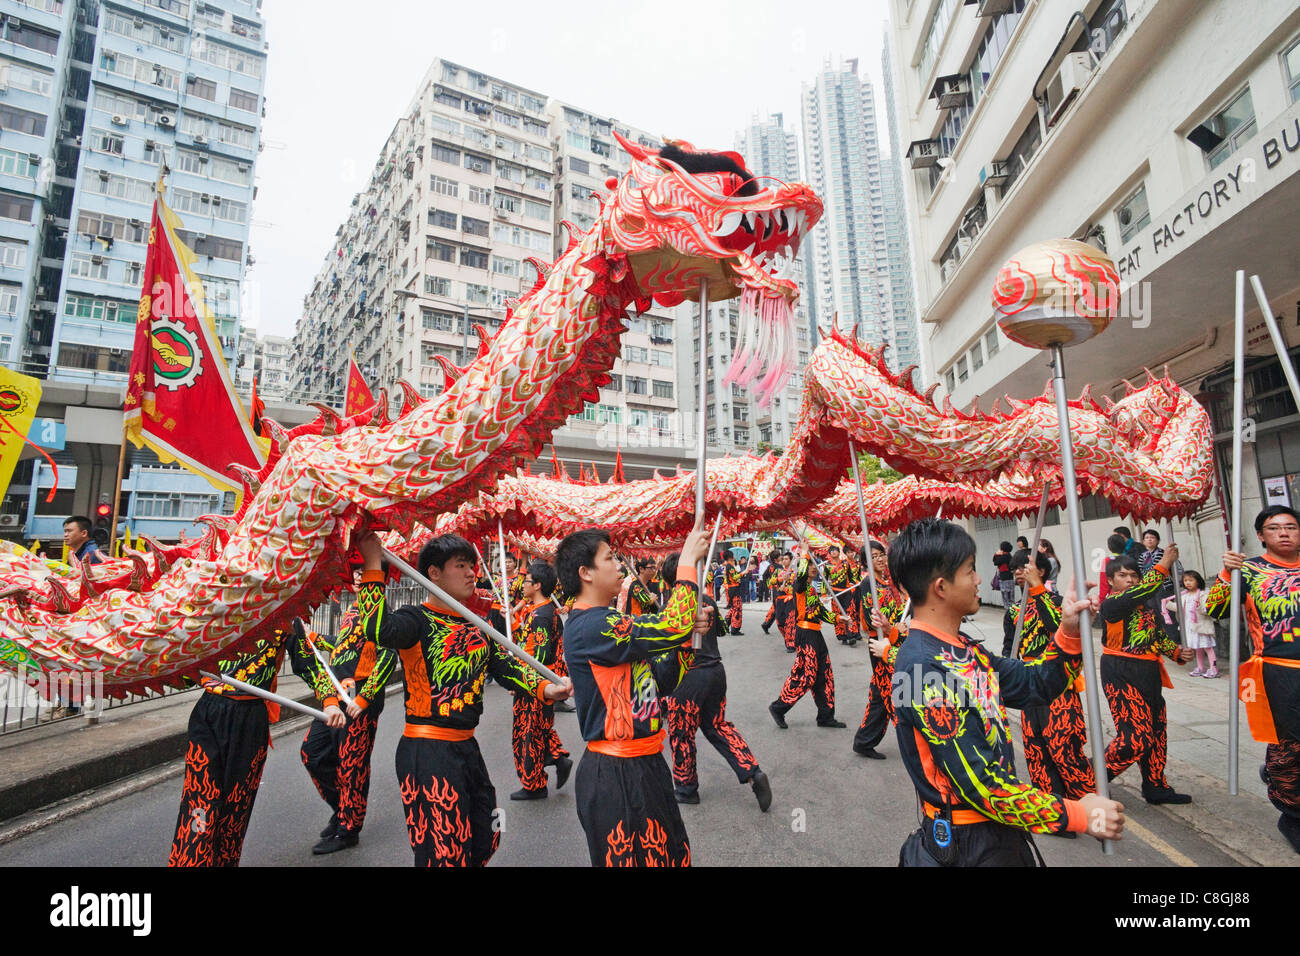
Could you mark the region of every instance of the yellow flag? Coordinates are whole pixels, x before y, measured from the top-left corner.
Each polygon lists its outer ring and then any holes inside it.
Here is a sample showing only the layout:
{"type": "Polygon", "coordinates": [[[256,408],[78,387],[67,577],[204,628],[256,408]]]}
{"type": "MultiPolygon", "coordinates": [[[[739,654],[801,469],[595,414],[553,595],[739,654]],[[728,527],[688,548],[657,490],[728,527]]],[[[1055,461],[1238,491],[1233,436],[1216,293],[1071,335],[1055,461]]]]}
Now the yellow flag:
{"type": "Polygon", "coordinates": [[[0,495],[7,491],[14,469],[22,452],[39,404],[42,390],[40,381],[33,377],[22,375],[0,365],[0,495]]]}

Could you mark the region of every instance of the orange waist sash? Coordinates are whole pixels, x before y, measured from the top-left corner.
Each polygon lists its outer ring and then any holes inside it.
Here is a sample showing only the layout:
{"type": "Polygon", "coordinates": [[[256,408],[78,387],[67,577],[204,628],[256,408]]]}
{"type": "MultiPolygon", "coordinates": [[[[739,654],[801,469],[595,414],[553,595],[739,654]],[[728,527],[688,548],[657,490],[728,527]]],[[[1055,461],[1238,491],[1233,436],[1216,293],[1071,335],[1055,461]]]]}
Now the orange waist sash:
{"type": "Polygon", "coordinates": [[[1252,737],[1257,741],[1275,744],[1279,741],[1263,679],[1263,667],[1266,663],[1281,667],[1300,668],[1300,660],[1277,658],[1267,658],[1256,655],[1239,665],[1239,699],[1244,702],[1252,737]]]}
{"type": "Polygon", "coordinates": [[[651,755],[662,751],[665,731],[662,729],[649,737],[621,740],[594,740],[587,743],[588,750],[607,755],[618,757],[635,757],[651,755]]]}

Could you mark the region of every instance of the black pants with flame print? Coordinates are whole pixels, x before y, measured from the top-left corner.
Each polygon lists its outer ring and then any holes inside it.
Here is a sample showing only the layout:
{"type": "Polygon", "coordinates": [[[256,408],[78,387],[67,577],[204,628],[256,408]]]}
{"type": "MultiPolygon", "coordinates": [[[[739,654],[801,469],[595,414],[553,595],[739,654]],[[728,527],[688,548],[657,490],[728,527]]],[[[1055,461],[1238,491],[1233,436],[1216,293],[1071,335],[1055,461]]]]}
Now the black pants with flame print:
{"type": "Polygon", "coordinates": [[[661,699],[667,710],[667,719],[673,758],[673,778],[677,792],[694,795],[698,790],[696,755],[696,733],[700,731],[727,762],[741,783],[749,782],[758,768],[758,764],[746,742],[734,725],[725,717],[726,695],[726,674],[721,665],[689,670],[671,696],[661,699]]]}
{"type": "Polygon", "coordinates": [[[834,719],[835,707],[834,677],[828,650],[820,631],[795,626],[796,657],[789,676],[782,688],[774,708],[784,714],[807,693],[812,693],[817,710],[817,720],[824,722],[834,719]]]}
{"type": "Polygon", "coordinates": [[[216,694],[203,693],[190,716],[183,791],[168,865],[174,867],[237,867],[267,753],[269,720],[265,704],[260,700],[232,700],[216,694]]]}
{"type": "Polygon", "coordinates": [[[1168,787],[1165,772],[1167,757],[1166,712],[1162,691],[1159,662],[1103,655],[1100,664],[1100,676],[1115,726],[1116,735],[1107,746],[1105,760],[1108,774],[1113,780],[1136,761],[1140,765],[1143,785],[1149,789],[1162,789],[1168,787]]]}
{"type": "Polygon", "coordinates": [[[1087,750],[1087,736],[1083,705],[1075,689],[1068,689],[1048,705],[1024,708],[1021,715],[1023,745],[1029,777],[1036,787],[1076,800],[1096,790],[1095,775],[1087,750]]]}
{"type": "Polygon", "coordinates": [[[368,707],[356,718],[349,718],[345,728],[331,729],[321,720],[312,721],[300,749],[301,759],[319,794],[337,816],[340,830],[355,833],[361,830],[366,816],[371,773],[371,759],[377,731],[378,714],[368,707]]]}
{"type": "Polygon", "coordinates": [[[512,735],[512,749],[517,773],[524,790],[545,790],[547,786],[546,766],[555,764],[558,759],[569,756],[554,728],[554,706],[537,700],[534,696],[514,693],[512,735]]]}
{"type": "Polygon", "coordinates": [[[415,866],[485,866],[499,845],[496,795],[476,740],[448,741],[403,736],[398,743],[395,761],[398,781],[415,866]]]}
{"type": "Polygon", "coordinates": [[[576,771],[575,796],[579,819],[586,835],[591,863],[593,867],[690,866],[689,842],[674,794],[670,772],[662,753],[631,757],[617,757],[586,750],[576,771]]]}
{"type": "Polygon", "coordinates": [[[872,655],[873,672],[869,687],[868,703],[860,726],[854,737],[853,746],[855,750],[874,749],[884,737],[891,723],[896,723],[892,694],[893,664],[872,655]]]}

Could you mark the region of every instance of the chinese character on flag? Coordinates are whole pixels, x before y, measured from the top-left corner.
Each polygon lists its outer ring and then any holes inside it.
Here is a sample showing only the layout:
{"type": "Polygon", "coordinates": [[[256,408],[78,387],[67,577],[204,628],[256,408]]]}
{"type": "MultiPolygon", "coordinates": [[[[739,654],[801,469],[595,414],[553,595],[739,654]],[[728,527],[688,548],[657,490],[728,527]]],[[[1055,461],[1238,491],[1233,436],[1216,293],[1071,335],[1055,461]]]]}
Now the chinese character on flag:
{"type": "Polygon", "coordinates": [[[376,403],[373,396],[363,377],[354,357],[350,352],[348,376],[345,397],[344,417],[350,417],[371,407],[376,403]]]}

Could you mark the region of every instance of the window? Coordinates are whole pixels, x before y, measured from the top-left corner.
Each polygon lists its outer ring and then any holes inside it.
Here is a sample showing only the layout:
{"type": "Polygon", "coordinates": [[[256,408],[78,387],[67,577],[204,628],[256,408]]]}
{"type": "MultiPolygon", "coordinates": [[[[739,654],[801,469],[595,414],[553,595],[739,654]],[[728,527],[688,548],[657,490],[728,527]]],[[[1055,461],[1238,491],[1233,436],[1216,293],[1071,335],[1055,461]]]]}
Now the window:
{"type": "Polygon", "coordinates": [[[477,250],[467,249],[462,249],[460,259],[461,265],[473,268],[487,270],[489,259],[488,253],[477,250]]]}
{"type": "Polygon", "coordinates": [[[252,113],[257,113],[259,106],[259,98],[257,94],[234,88],[230,88],[228,105],[233,108],[252,113]]]}
{"type": "Polygon", "coordinates": [[[957,379],[959,383],[965,383],[969,377],[967,357],[963,356],[958,359],[956,365],[957,379]]]}
{"type": "Polygon", "coordinates": [[[254,22],[245,20],[232,16],[230,31],[233,35],[239,36],[254,41],[260,41],[262,37],[260,26],[254,22]]]}
{"type": "Polygon", "coordinates": [[[253,149],[256,141],[256,130],[234,124],[218,122],[218,141],[224,144],[238,146],[249,149],[253,149]]]}
{"type": "Polygon", "coordinates": [[[493,120],[498,123],[505,126],[518,129],[521,125],[520,117],[514,114],[499,109],[495,109],[493,113],[493,120]]]}
{"type": "Polygon", "coordinates": [[[486,238],[489,234],[489,224],[487,221],[474,219],[467,216],[461,216],[461,227],[463,232],[475,236],[486,238]]]}
{"type": "Polygon", "coordinates": [[[486,205],[491,203],[492,193],[489,188],[476,186],[469,186],[467,198],[469,202],[486,205]]]}
{"type": "Polygon", "coordinates": [[[645,395],[648,393],[647,384],[647,379],[639,377],[627,376],[626,381],[627,393],[635,395],[645,395]]]}
{"type": "Polygon", "coordinates": [[[217,88],[215,82],[201,77],[192,77],[187,79],[186,89],[188,94],[207,100],[215,102],[217,88]]]}
{"type": "Polygon", "coordinates": [[[495,199],[494,208],[500,211],[512,213],[518,212],[521,208],[522,200],[504,193],[498,193],[495,199]]]}
{"type": "Polygon", "coordinates": [[[203,43],[194,45],[194,53],[202,60],[213,65],[260,80],[264,74],[264,59],[252,53],[234,48],[214,41],[208,37],[202,37],[203,43]]]}
{"type": "Polygon", "coordinates": [[[421,309],[423,329],[430,331],[453,332],[457,326],[457,318],[453,313],[428,309],[421,309]]]}
{"type": "Polygon", "coordinates": [[[628,346],[623,349],[625,355],[625,359],[630,362],[635,362],[644,363],[648,362],[648,351],[645,347],[632,346],[628,346]]]}
{"type": "Polygon", "coordinates": [[[70,258],[70,274],[76,277],[96,279],[105,281],[109,279],[109,262],[104,256],[85,253],[73,253],[70,258]]]}
{"type": "Polygon", "coordinates": [[[500,178],[522,185],[525,181],[526,175],[523,167],[497,160],[496,175],[500,178]]]}
{"type": "Polygon", "coordinates": [[[460,162],[461,155],[459,150],[435,143],[431,146],[431,159],[436,161],[458,166],[460,162]]]}
{"type": "Polygon", "coordinates": [[[171,192],[172,207],[178,211],[213,217],[219,220],[238,223],[243,223],[247,221],[248,206],[244,203],[174,187],[171,192]]]}
{"type": "Polygon", "coordinates": [[[1220,138],[1220,143],[1206,151],[1211,170],[1228,158],[1237,148],[1239,144],[1254,135],[1256,128],[1252,97],[1248,86],[1219,112],[1204,124],[1216,136],[1220,138]]]}
{"type": "Polygon", "coordinates": [[[659,366],[670,367],[673,365],[673,354],[665,350],[651,349],[650,354],[651,364],[659,366]]]}
{"type": "Polygon", "coordinates": [[[536,202],[531,200],[524,200],[524,217],[531,218],[542,221],[549,221],[551,214],[551,208],[548,204],[536,202]]]}
{"type": "Polygon", "coordinates": [[[1298,38],[1282,53],[1282,59],[1284,74],[1288,89],[1291,102],[1295,102],[1300,99],[1300,38],[1298,38]]]}
{"type": "Polygon", "coordinates": [[[34,204],[33,199],[6,193],[0,193],[0,218],[29,222],[31,221],[34,204]]]}
{"type": "Polygon", "coordinates": [[[590,141],[589,137],[579,132],[572,130],[566,131],[566,140],[569,145],[577,149],[588,150],[590,141]]]}
{"type": "Polygon", "coordinates": [[[22,46],[49,54],[56,54],[59,39],[57,34],[53,34],[36,28],[11,15],[5,24],[3,35],[5,39],[22,46]]]}
{"type": "MultiPolygon", "coordinates": [[[[21,289],[20,285],[6,283],[0,285],[0,315],[11,316],[16,316],[18,312],[21,289]]],[[[3,351],[7,353],[7,348],[3,351]]]]}
{"type": "Polygon", "coordinates": [[[87,296],[67,295],[65,302],[63,314],[70,317],[122,322],[134,324],[137,317],[137,306],[131,303],[106,300],[87,296]]]}
{"type": "Polygon", "coordinates": [[[551,252],[552,238],[550,234],[535,231],[506,223],[497,222],[492,224],[492,238],[494,242],[501,242],[523,247],[531,250],[543,252],[551,252]]]}
{"type": "Polygon", "coordinates": [[[76,231],[80,234],[96,237],[119,239],[132,242],[144,242],[147,234],[147,224],[140,220],[127,220],[119,217],[82,210],[79,216],[76,231]]]}
{"type": "Polygon", "coordinates": [[[551,191],[551,181],[550,177],[530,171],[527,180],[527,187],[538,191],[547,192],[551,191]]]}
{"type": "Polygon", "coordinates": [[[186,230],[177,230],[177,236],[197,255],[224,259],[237,262],[241,260],[243,253],[242,244],[238,241],[218,236],[202,235],[196,234],[186,230]]]}
{"type": "Polygon", "coordinates": [[[623,391],[623,376],[620,374],[611,374],[610,378],[611,378],[610,384],[605,387],[612,391],[623,391]]]}
{"type": "Polygon", "coordinates": [[[426,257],[445,262],[454,262],[456,258],[456,246],[451,244],[440,242],[433,240],[429,240],[426,244],[426,257]]]}
{"type": "Polygon", "coordinates": [[[581,174],[590,174],[590,163],[584,160],[574,157],[570,157],[568,163],[570,170],[581,174]]]}
{"type": "Polygon", "coordinates": [[[464,167],[472,172],[487,173],[491,171],[491,161],[489,158],[480,156],[468,152],[464,154],[464,167]]]}
{"type": "Polygon", "coordinates": [[[486,305],[488,301],[488,287],[485,285],[470,283],[466,283],[466,300],[471,303],[486,305]]]}
{"type": "Polygon", "coordinates": [[[968,353],[970,359],[972,372],[977,371],[982,368],[983,362],[983,356],[979,341],[977,341],[968,353]]]}
{"type": "Polygon", "coordinates": [[[0,71],[0,75],[8,86],[41,95],[47,96],[51,93],[53,84],[53,76],[51,72],[11,61],[3,61],[0,71]]]}
{"type": "Polygon", "coordinates": [[[1008,194],[1014,183],[1027,166],[1041,143],[1041,133],[1037,116],[1030,119],[1028,125],[1015,144],[1008,159],[1008,177],[1001,190],[1002,195],[1008,194]]]}
{"type": "Polygon", "coordinates": [[[151,21],[137,20],[112,11],[106,8],[100,20],[101,26],[106,32],[129,38],[141,44],[156,46],[174,52],[184,52],[184,37],[183,33],[173,31],[151,21]]]}
{"type": "Polygon", "coordinates": [[[1120,204],[1117,210],[1117,216],[1120,226],[1121,243],[1127,243],[1136,235],[1138,231],[1149,224],[1150,217],[1145,187],[1143,183],[1120,204]]]}
{"type": "Polygon", "coordinates": [[[547,124],[528,118],[523,118],[523,131],[539,137],[546,137],[548,134],[547,124]]]}
{"type": "Polygon", "coordinates": [[[954,370],[951,368],[944,373],[944,379],[947,390],[950,394],[956,391],[956,382],[954,370]]]}
{"type": "Polygon", "coordinates": [[[432,276],[426,275],[424,279],[424,289],[426,294],[444,296],[450,296],[450,279],[442,277],[432,276]]]}
{"type": "Polygon", "coordinates": [[[605,405],[603,404],[598,406],[597,413],[597,419],[600,424],[622,424],[622,410],[620,406],[605,405]]]}
{"type": "Polygon", "coordinates": [[[7,267],[20,269],[25,267],[27,262],[28,248],[26,243],[7,240],[0,240],[0,265],[7,267]]]}
{"type": "Polygon", "coordinates": [[[7,105],[0,105],[0,127],[6,130],[38,136],[44,136],[46,128],[46,116],[7,105]]]}
{"type": "Polygon", "coordinates": [[[428,214],[428,221],[429,225],[445,229],[456,229],[458,218],[456,214],[451,212],[435,209],[431,209],[428,214]]]}
{"type": "Polygon", "coordinates": [[[653,380],[653,395],[658,398],[669,399],[673,399],[673,383],[669,381],[653,380]]]}
{"type": "Polygon", "coordinates": [[[41,168],[39,158],[34,159],[32,154],[8,149],[0,149],[0,173],[25,178],[34,179],[41,168]]]}
{"type": "Polygon", "coordinates": [[[994,327],[985,334],[984,339],[985,350],[990,359],[999,351],[1000,345],[998,333],[998,329],[994,327]]]}
{"type": "Polygon", "coordinates": [[[130,371],[131,349],[109,349],[64,341],[59,345],[58,362],[61,367],[83,369],[92,371],[124,374],[130,371]]]}
{"type": "Polygon", "coordinates": [[[492,255],[492,270],[495,274],[512,277],[518,277],[520,269],[520,261],[512,258],[492,255]]]}
{"type": "Polygon", "coordinates": [[[628,423],[629,427],[638,428],[645,428],[649,426],[649,411],[644,409],[631,408],[629,411],[629,418],[628,423]]]}
{"type": "Polygon", "coordinates": [[[461,124],[455,120],[436,114],[429,114],[427,117],[428,125],[435,130],[454,135],[458,135],[461,131],[461,124]]]}
{"type": "Polygon", "coordinates": [[[458,197],[458,184],[456,181],[436,176],[431,177],[431,188],[434,193],[454,198],[458,197]]]}
{"type": "Polygon", "coordinates": [[[434,101],[460,110],[462,101],[460,97],[446,90],[438,89],[434,95],[434,101]]]}

